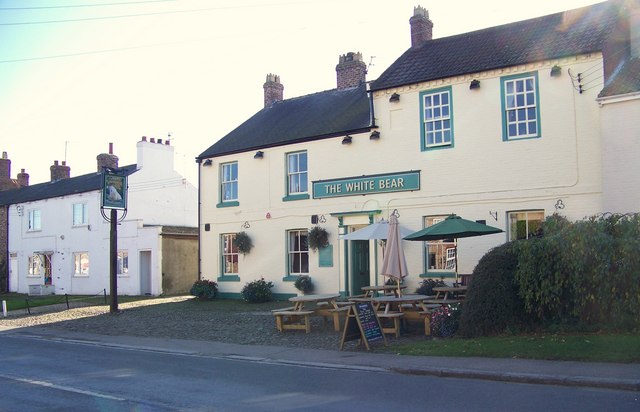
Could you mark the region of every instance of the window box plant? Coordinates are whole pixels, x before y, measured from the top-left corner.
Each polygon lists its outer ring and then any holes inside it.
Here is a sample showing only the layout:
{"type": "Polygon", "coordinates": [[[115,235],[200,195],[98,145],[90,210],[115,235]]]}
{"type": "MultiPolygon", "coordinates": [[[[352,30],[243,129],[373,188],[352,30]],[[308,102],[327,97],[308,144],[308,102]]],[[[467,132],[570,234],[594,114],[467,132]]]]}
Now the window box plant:
{"type": "Polygon", "coordinates": [[[295,280],[294,285],[295,287],[304,294],[310,293],[314,290],[314,286],[310,277],[310,276],[305,275],[301,275],[295,280]]]}

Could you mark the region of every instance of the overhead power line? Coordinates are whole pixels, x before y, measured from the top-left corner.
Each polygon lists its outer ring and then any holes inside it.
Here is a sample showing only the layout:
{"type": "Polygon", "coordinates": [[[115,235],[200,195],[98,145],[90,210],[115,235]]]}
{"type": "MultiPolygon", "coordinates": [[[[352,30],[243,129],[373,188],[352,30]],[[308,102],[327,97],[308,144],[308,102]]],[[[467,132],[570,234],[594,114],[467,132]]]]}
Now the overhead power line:
{"type": "Polygon", "coordinates": [[[201,8],[153,12],[119,15],[91,17],[72,19],[51,20],[33,21],[6,23],[0,23],[0,26],[20,26],[27,25],[50,24],[68,23],[90,21],[128,18],[154,16],[187,13],[194,13],[206,11],[221,10],[229,10],[246,8],[267,7],[278,5],[297,5],[300,3],[292,2],[284,2],[282,3],[278,3],[263,5],[228,6],[210,7],[201,8]]]}
{"type": "Polygon", "coordinates": [[[0,10],[5,10],[9,11],[14,10],[31,10],[54,9],[84,8],[111,6],[132,5],[148,3],[173,2],[177,0],[147,0],[145,1],[137,1],[119,2],[109,3],[91,4],[69,5],[40,6],[22,7],[0,7],[0,10]]]}

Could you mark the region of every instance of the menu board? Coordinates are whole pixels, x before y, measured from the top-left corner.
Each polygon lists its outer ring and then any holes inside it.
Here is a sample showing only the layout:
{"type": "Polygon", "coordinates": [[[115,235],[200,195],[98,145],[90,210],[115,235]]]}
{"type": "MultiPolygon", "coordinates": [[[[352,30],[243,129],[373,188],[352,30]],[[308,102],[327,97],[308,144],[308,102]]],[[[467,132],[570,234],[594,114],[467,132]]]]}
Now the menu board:
{"type": "Polygon", "coordinates": [[[386,346],[386,339],[384,335],[378,318],[371,302],[357,302],[350,306],[347,316],[340,348],[342,349],[345,341],[360,339],[367,349],[370,349],[369,343],[383,339],[386,346]]]}

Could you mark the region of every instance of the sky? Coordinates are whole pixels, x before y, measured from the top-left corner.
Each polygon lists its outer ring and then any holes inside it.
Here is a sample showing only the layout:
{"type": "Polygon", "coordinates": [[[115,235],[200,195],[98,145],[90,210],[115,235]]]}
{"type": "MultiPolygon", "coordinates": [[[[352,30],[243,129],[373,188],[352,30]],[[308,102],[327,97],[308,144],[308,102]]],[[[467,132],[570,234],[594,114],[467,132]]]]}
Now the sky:
{"type": "Polygon", "coordinates": [[[453,0],[0,0],[0,151],[9,153],[12,179],[24,168],[30,176],[30,185],[49,181],[53,161],[66,161],[73,177],[97,171],[96,155],[107,152],[111,142],[121,166],[136,163],[136,143],[144,136],[169,140],[175,151],[175,169],[197,186],[197,156],[263,107],[263,84],[268,73],[279,74],[286,99],[335,88],[338,57],[349,52],[361,52],[368,67],[367,80],[374,80],[410,46],[409,18],[418,4],[427,9],[434,24],[433,38],[439,38],[598,3],[593,0],[539,0],[535,1],[487,0],[482,2],[453,0]]]}

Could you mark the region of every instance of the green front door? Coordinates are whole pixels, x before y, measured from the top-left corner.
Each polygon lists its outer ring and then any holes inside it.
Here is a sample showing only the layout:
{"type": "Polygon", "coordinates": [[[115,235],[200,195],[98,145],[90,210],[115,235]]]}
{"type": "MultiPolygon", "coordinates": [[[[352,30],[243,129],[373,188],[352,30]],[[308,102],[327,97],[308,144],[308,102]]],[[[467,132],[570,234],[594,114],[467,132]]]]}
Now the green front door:
{"type": "Polygon", "coordinates": [[[350,294],[353,295],[361,294],[362,292],[361,287],[370,285],[369,251],[369,241],[365,240],[355,240],[351,242],[351,287],[350,294]]]}

